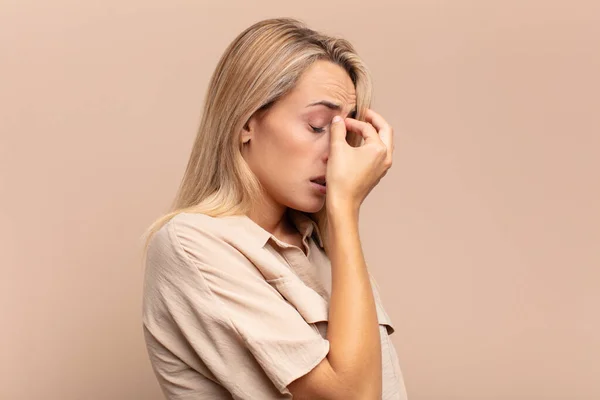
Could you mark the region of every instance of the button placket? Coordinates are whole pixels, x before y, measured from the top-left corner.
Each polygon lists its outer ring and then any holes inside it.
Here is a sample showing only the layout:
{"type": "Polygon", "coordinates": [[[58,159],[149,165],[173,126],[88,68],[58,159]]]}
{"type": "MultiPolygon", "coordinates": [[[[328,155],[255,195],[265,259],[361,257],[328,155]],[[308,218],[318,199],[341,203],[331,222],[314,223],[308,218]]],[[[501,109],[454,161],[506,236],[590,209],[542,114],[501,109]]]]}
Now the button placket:
{"type": "Polygon", "coordinates": [[[305,285],[309,287],[322,297],[325,298],[326,291],[319,279],[317,270],[315,265],[311,263],[307,256],[296,246],[291,246],[286,249],[282,249],[282,255],[288,263],[290,267],[305,285]]]}

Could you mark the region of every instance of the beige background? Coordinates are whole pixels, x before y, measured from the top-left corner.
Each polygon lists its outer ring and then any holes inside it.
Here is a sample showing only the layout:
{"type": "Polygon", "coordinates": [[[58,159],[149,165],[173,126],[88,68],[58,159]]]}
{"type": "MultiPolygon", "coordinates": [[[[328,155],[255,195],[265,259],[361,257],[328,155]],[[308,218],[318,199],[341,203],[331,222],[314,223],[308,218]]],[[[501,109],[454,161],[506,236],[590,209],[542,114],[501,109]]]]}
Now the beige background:
{"type": "Polygon", "coordinates": [[[600,399],[600,78],[600,2],[556,1],[302,1],[297,4],[272,1],[258,3],[149,0],[66,1],[3,0],[0,4],[0,153],[1,259],[0,398],[4,400],[39,399],[161,399],[143,346],[140,316],[142,267],[138,263],[141,231],[169,205],[187,162],[209,76],[226,45],[243,29],[260,18],[295,15],[315,28],[350,38],[373,71],[376,91],[375,108],[390,120],[398,133],[394,167],[365,203],[361,216],[361,232],[367,257],[380,284],[387,308],[398,329],[393,338],[399,352],[410,400],[557,399],[600,399]]]}

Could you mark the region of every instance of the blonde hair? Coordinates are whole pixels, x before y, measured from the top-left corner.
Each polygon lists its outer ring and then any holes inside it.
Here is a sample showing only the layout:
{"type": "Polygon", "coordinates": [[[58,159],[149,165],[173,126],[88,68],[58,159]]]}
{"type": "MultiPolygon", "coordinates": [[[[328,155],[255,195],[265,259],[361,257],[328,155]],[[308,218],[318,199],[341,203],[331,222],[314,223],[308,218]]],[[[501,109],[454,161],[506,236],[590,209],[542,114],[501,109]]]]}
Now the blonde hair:
{"type": "MultiPolygon", "coordinates": [[[[357,111],[356,118],[363,120],[365,111],[371,104],[372,86],[369,72],[351,44],[345,39],[325,35],[308,28],[302,21],[290,18],[275,18],[260,21],[247,28],[229,45],[220,59],[211,79],[204,101],[202,118],[186,169],[170,211],[153,222],[145,233],[146,239],[144,249],[145,254],[152,235],[178,213],[202,213],[213,217],[232,215],[247,214],[262,195],[262,186],[242,157],[240,132],[245,124],[255,112],[264,109],[293,89],[301,74],[317,60],[326,60],[338,64],[346,70],[355,86],[357,111]]],[[[306,214],[317,223],[327,251],[328,243],[326,210],[324,206],[318,213],[306,214]]],[[[348,143],[353,146],[360,145],[361,137],[349,131],[347,138],[348,143]]]]}

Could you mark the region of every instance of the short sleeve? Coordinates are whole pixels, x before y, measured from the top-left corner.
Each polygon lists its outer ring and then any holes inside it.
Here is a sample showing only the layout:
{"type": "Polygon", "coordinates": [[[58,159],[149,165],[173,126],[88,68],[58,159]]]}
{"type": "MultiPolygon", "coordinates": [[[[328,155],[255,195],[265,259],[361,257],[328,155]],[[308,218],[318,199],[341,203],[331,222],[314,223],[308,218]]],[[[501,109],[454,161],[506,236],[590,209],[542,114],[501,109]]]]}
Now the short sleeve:
{"type": "MultiPolygon", "coordinates": [[[[148,249],[144,282],[144,304],[143,309],[144,329],[166,348],[172,347],[174,354],[191,365],[194,359],[200,360],[223,387],[240,398],[265,398],[265,382],[270,381],[280,394],[289,394],[287,387],[292,381],[306,374],[325,358],[329,350],[329,343],[314,326],[307,323],[293,306],[262,277],[254,265],[239,251],[217,235],[185,220],[174,218],[162,227],[152,238],[148,249]]],[[[153,361],[155,372],[161,374],[178,373],[172,368],[165,368],[156,356],[153,361]]],[[[173,381],[173,377],[163,376],[164,380],[173,381]]]]}

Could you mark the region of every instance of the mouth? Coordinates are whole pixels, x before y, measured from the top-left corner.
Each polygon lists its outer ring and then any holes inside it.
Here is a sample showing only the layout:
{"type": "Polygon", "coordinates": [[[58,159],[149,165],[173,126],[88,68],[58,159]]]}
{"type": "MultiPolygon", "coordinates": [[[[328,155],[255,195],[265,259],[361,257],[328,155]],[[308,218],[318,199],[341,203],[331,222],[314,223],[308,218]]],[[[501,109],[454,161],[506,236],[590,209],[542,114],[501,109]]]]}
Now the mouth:
{"type": "Polygon", "coordinates": [[[321,195],[325,195],[327,191],[325,176],[321,176],[321,177],[314,178],[309,181],[313,184],[314,189],[320,193],[321,195]]]}
{"type": "Polygon", "coordinates": [[[311,178],[311,182],[318,184],[325,187],[326,185],[326,181],[325,177],[320,177],[312,179],[311,178]]]}

